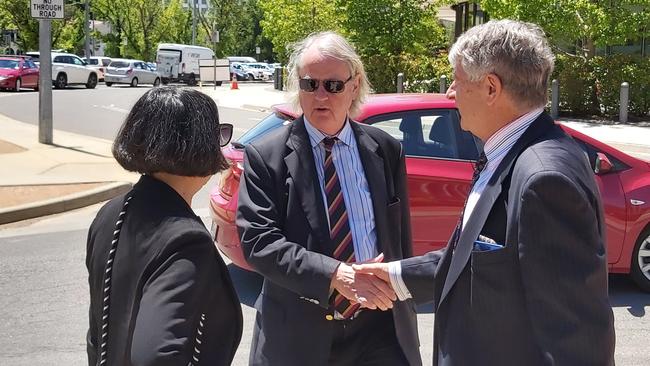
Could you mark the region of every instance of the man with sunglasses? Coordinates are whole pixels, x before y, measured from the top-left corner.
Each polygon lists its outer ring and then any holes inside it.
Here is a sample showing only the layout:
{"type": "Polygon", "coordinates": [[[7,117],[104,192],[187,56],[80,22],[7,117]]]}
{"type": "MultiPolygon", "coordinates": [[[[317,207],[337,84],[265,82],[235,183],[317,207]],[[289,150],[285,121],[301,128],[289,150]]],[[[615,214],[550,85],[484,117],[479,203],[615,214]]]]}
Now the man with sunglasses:
{"type": "Polygon", "coordinates": [[[295,45],[289,64],[289,89],[294,91],[294,106],[302,109],[303,115],[293,122],[248,145],[245,152],[245,166],[239,193],[237,219],[242,247],[249,264],[264,277],[262,292],[255,304],[257,312],[250,357],[250,365],[316,365],[421,365],[415,308],[412,301],[396,302],[396,295],[387,283],[373,275],[359,275],[353,271],[351,263],[397,260],[411,256],[410,220],[406,187],[405,158],[399,142],[381,130],[351,121],[369,91],[369,84],[361,61],[351,45],[337,33],[325,32],[312,35],[295,45]]]}

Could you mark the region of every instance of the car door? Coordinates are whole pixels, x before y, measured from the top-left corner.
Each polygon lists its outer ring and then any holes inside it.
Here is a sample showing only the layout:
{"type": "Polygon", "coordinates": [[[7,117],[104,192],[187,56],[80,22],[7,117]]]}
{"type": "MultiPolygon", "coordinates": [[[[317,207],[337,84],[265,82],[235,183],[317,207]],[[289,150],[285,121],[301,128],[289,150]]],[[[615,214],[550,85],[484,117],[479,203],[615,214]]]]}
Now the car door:
{"type": "Polygon", "coordinates": [[[154,75],[151,71],[146,63],[142,62],[140,63],[140,67],[143,77],[144,83],[149,84],[153,84],[154,82],[154,75]]]}
{"type": "Polygon", "coordinates": [[[451,234],[457,223],[467,195],[473,171],[473,163],[479,155],[473,135],[460,129],[458,112],[454,109],[432,109],[392,113],[368,118],[366,122],[387,132],[401,142],[406,155],[409,197],[414,254],[418,255],[446,246],[451,234]]]}
{"type": "Polygon", "coordinates": [[[24,60],[22,65],[23,81],[23,85],[26,87],[37,87],[38,83],[39,70],[34,63],[30,60],[24,60]]]}
{"type": "Polygon", "coordinates": [[[90,70],[86,67],[84,63],[79,57],[75,56],[69,56],[71,64],[71,68],[73,71],[74,79],[68,82],[73,83],[83,84],[87,83],[90,70]]]}
{"type": "Polygon", "coordinates": [[[627,210],[625,194],[620,177],[620,172],[626,170],[628,167],[617,159],[575,136],[573,136],[585,153],[590,163],[591,167],[595,172],[596,157],[599,152],[605,154],[613,165],[612,171],[602,174],[596,174],[596,179],[601,197],[606,226],[606,236],[608,263],[612,264],[617,263],[621,255],[624,243],[627,226],[627,210]]]}

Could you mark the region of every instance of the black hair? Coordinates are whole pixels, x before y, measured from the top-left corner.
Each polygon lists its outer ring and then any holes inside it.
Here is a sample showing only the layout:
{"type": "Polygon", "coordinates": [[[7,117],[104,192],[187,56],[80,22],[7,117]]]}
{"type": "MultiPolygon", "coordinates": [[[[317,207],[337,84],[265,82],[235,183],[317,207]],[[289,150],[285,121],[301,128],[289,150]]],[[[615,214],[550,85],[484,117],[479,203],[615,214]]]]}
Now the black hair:
{"type": "Polygon", "coordinates": [[[112,153],[119,164],[126,170],[146,174],[161,172],[183,176],[209,176],[227,168],[228,164],[221,152],[218,109],[214,101],[206,95],[193,89],[172,87],[160,87],[149,90],[136,102],[120,129],[113,144],[112,153]]]}

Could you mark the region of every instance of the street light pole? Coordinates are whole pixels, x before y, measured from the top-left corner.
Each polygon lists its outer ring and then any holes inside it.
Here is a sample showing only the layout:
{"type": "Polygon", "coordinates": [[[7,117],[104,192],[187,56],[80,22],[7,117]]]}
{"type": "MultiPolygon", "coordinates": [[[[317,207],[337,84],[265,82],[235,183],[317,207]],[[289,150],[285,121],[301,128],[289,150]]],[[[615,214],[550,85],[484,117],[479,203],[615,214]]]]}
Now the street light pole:
{"type": "Polygon", "coordinates": [[[90,53],[90,45],[89,24],[89,0],[85,0],[85,5],[84,24],[85,46],[85,52],[86,62],[89,62],[91,54],[90,53]]]}
{"type": "Polygon", "coordinates": [[[187,1],[191,1],[192,15],[192,45],[195,45],[196,43],[196,0],[189,0],[187,1]]]}

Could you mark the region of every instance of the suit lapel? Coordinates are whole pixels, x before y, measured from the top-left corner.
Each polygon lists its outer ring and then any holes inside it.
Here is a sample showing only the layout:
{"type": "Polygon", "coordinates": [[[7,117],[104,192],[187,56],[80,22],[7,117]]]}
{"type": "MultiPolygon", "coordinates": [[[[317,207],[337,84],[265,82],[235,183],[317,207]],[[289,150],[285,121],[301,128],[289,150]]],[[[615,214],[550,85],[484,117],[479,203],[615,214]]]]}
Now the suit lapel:
{"type": "Polygon", "coordinates": [[[386,186],[386,174],[384,168],[384,161],[382,157],[379,153],[379,144],[367,134],[358,126],[357,122],[349,121],[357,141],[357,146],[368,184],[373,205],[373,210],[375,218],[375,226],[377,231],[378,247],[378,252],[387,254],[387,260],[390,252],[388,247],[384,241],[388,236],[382,231],[387,229],[387,222],[386,209],[388,202],[388,196],[386,186]]]}
{"type": "Polygon", "coordinates": [[[284,159],[288,172],[292,178],[301,202],[302,207],[313,231],[320,242],[325,243],[329,242],[329,230],[321,191],[315,166],[312,148],[309,137],[304,125],[304,120],[301,116],[292,125],[290,135],[286,144],[288,148],[292,150],[284,159]]]}
{"type": "Polygon", "coordinates": [[[501,192],[503,180],[509,175],[511,168],[521,152],[543,133],[555,123],[544,111],[527,129],[506,155],[499,165],[490,179],[485,189],[481,194],[479,199],[466,224],[460,234],[445,281],[439,302],[439,305],[443,301],[464,269],[471,255],[473,244],[480,233],[495,202],[501,192]]]}

